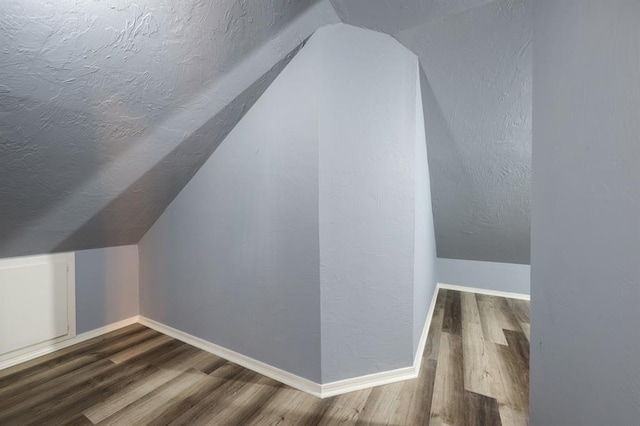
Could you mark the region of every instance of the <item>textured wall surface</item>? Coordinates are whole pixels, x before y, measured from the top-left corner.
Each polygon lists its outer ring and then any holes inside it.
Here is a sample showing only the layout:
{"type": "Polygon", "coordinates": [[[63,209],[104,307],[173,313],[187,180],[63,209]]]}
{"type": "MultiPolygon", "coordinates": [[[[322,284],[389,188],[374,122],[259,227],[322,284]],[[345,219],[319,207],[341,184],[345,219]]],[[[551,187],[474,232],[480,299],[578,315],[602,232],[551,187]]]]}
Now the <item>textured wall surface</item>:
{"type": "Polygon", "coordinates": [[[87,332],[139,314],[139,271],[138,250],[137,246],[123,246],[100,249],[85,250],[76,252],[76,309],[77,333],[87,332]]]}
{"type": "Polygon", "coordinates": [[[314,381],[320,382],[320,302],[318,222],[318,145],[317,79],[318,57],[312,45],[307,45],[287,66],[175,199],[139,243],[140,259],[141,314],[191,334],[314,381]]]}
{"type": "Polygon", "coordinates": [[[530,295],[530,280],[531,269],[529,265],[505,263],[439,258],[437,262],[438,283],[458,285],[507,292],[530,295]]]}
{"type": "Polygon", "coordinates": [[[531,425],[636,425],[640,416],[640,258],[640,139],[640,78],[640,3],[632,0],[599,1],[595,0],[536,0],[535,10],[534,81],[533,208],[532,215],[531,425]]]}
{"type": "Polygon", "coordinates": [[[462,0],[456,1],[424,0],[331,0],[344,22],[390,33],[419,56],[427,77],[432,98],[424,100],[438,257],[528,264],[530,257],[531,94],[531,0],[462,0]]]}
{"type": "Polygon", "coordinates": [[[128,0],[86,1],[57,0],[43,4],[31,1],[9,1],[0,3],[0,183],[0,256],[6,256],[136,243],[142,235],[286,63],[294,51],[318,26],[339,20],[328,2],[273,0],[257,2],[224,0],[218,2],[169,0],[133,2],[128,0]]]}
{"type": "MultiPolygon", "coordinates": [[[[448,139],[429,139],[436,236],[439,257],[514,263],[529,263],[530,238],[531,110],[531,42],[532,38],[530,0],[500,0],[400,32],[396,37],[419,55],[434,94],[448,128],[448,139]]],[[[425,116],[428,130],[439,117],[436,113],[425,116]]]]}
{"type": "MultiPolygon", "coordinates": [[[[320,172],[320,266],[322,293],[322,378],[324,383],[412,365],[413,361],[414,233],[417,128],[416,124],[417,58],[390,36],[345,25],[321,28],[315,35],[323,42],[320,79],[320,141],[319,150],[320,172]]],[[[428,307],[433,292],[419,304],[428,307]]],[[[430,234],[426,231],[421,235],[426,239],[430,234]]],[[[419,261],[429,262],[428,257],[419,261]]]]}
{"type": "Polygon", "coordinates": [[[433,222],[429,221],[428,170],[422,115],[416,103],[420,96],[417,58],[389,36],[340,24],[319,29],[164,212],[140,242],[141,314],[316,382],[328,382],[413,365],[416,328],[421,331],[435,286],[433,222]],[[414,226],[415,211],[422,212],[418,226],[414,226]],[[420,200],[416,200],[416,188],[421,189],[420,200]]]}
{"type": "Polygon", "coordinates": [[[390,34],[395,34],[402,30],[436,20],[448,15],[460,12],[489,3],[495,0],[330,0],[342,20],[350,24],[390,34]]]}

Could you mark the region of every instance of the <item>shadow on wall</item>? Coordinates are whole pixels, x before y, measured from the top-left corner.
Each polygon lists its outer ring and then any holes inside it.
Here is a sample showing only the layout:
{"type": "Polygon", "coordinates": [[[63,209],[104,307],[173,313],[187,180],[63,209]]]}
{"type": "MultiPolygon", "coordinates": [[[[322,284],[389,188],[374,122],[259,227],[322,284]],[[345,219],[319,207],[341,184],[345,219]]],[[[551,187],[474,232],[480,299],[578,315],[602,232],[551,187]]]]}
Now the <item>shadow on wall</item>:
{"type": "Polygon", "coordinates": [[[82,333],[103,327],[133,317],[139,313],[139,289],[138,282],[139,270],[138,251],[137,246],[125,246],[81,251],[76,252],[76,294],[77,332],[82,333]]]}
{"type": "Polygon", "coordinates": [[[431,186],[432,202],[432,207],[434,215],[436,244],[439,258],[451,235],[461,231],[456,225],[464,221],[463,206],[468,205],[478,205],[477,195],[478,189],[468,169],[462,161],[462,151],[459,143],[455,138],[444,115],[427,77],[422,67],[420,67],[420,75],[424,114],[424,121],[427,129],[426,136],[431,186]],[[456,204],[443,209],[443,204],[452,199],[456,200],[456,204]],[[447,216],[446,220],[440,216],[444,214],[447,216]],[[455,181],[455,186],[449,183],[455,181]]]}
{"type": "Polygon", "coordinates": [[[59,252],[91,248],[96,241],[105,242],[109,245],[121,245],[134,244],[138,242],[187,183],[212,154],[229,133],[303,46],[306,40],[272,68],[179,145],[139,179],[71,235],[56,247],[54,251],[59,252]]]}

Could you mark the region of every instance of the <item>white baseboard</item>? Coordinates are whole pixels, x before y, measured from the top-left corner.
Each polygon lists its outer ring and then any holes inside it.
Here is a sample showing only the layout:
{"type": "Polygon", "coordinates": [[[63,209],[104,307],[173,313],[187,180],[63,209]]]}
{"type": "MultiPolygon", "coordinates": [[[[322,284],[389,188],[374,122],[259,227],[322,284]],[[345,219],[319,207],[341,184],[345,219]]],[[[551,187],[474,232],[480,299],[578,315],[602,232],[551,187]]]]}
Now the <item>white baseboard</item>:
{"type": "Polygon", "coordinates": [[[319,397],[324,398],[383,385],[416,378],[418,377],[413,365],[407,367],[351,378],[320,385],[322,389],[319,397]]]}
{"type": "Polygon", "coordinates": [[[138,322],[138,315],[130,318],[110,324],[106,326],[83,333],[69,339],[42,347],[27,352],[21,351],[17,356],[4,359],[0,362],[0,370],[8,368],[13,366],[65,348],[85,341],[124,327],[138,322]]]}
{"type": "Polygon", "coordinates": [[[419,373],[423,354],[435,306],[437,287],[423,328],[419,345],[412,365],[405,367],[356,377],[323,384],[317,383],[280,369],[184,332],[143,316],[139,316],[139,322],[148,327],[235,363],[263,375],[320,398],[325,398],[359,390],[411,379],[417,378],[419,373]]]}
{"type": "Polygon", "coordinates": [[[226,348],[202,339],[156,321],[140,315],[139,322],[143,325],[181,341],[213,354],[251,370],[297,389],[318,397],[322,397],[322,390],[320,384],[280,369],[226,348]]]}
{"type": "Polygon", "coordinates": [[[321,397],[324,398],[355,391],[417,378],[419,374],[424,351],[434,311],[437,296],[438,288],[436,287],[425,322],[418,347],[414,357],[413,365],[406,367],[357,377],[328,383],[321,385],[321,397]]]}
{"type": "Polygon", "coordinates": [[[437,288],[440,289],[448,289],[458,291],[468,292],[487,295],[530,301],[530,295],[524,294],[484,289],[479,288],[464,286],[450,284],[438,283],[437,288]]]}
{"type": "Polygon", "coordinates": [[[437,283],[434,291],[425,323],[423,329],[421,337],[418,348],[415,355],[414,362],[414,366],[416,373],[416,378],[419,373],[426,343],[428,336],[428,334],[434,314],[439,288],[437,283]]]}

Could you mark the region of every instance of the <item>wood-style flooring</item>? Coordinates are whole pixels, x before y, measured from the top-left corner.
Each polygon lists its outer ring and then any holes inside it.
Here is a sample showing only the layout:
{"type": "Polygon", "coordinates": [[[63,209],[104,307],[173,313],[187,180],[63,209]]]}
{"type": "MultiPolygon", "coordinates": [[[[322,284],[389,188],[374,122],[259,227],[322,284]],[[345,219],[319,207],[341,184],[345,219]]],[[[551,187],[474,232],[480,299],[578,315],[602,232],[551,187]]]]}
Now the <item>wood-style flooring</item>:
{"type": "Polygon", "coordinates": [[[528,421],[529,302],[448,290],[440,290],[418,379],[378,387],[320,400],[213,355],[137,324],[10,368],[0,371],[0,425],[362,425],[525,425],[528,421]]]}

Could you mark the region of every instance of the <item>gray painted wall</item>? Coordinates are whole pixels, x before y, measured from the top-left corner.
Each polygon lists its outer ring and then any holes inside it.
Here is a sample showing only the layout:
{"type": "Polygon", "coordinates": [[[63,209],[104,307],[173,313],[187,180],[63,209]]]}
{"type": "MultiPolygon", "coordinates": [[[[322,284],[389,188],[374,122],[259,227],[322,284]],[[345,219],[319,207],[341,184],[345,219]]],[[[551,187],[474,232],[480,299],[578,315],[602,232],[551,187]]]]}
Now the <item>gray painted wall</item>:
{"type": "Polygon", "coordinates": [[[158,1],[121,2],[110,0],[77,5],[72,0],[61,0],[44,5],[27,2],[1,2],[0,7],[0,64],[0,199],[0,253],[2,257],[137,243],[166,207],[287,62],[299,44],[321,25],[339,20],[328,0],[268,0],[257,2],[223,0],[212,2],[158,1]]]}
{"type": "MultiPolygon", "coordinates": [[[[324,383],[412,365],[414,352],[414,225],[416,206],[416,177],[417,122],[416,98],[418,90],[417,58],[390,36],[344,25],[321,28],[315,35],[322,43],[320,78],[320,216],[320,266],[322,293],[322,379],[324,383]]],[[[424,309],[428,308],[432,292],[417,304],[424,309]]],[[[424,228],[421,237],[427,239],[430,233],[424,228]]],[[[421,187],[421,196],[426,197],[425,187],[421,187]]],[[[428,173],[425,163],[420,173],[428,173]]],[[[418,244],[419,252],[425,248],[418,244]]]]}
{"type": "Polygon", "coordinates": [[[191,334],[311,380],[320,382],[320,302],[318,222],[318,119],[316,71],[319,67],[317,51],[311,48],[316,41],[313,37],[277,78],[180,193],[140,242],[140,276],[141,314],[191,334]]]}
{"type": "Polygon", "coordinates": [[[437,258],[437,266],[438,282],[446,284],[458,285],[478,288],[499,291],[530,295],[530,277],[531,269],[529,265],[513,264],[491,262],[437,258]]]}
{"type": "Polygon", "coordinates": [[[534,84],[533,202],[532,229],[531,425],[633,425],[640,419],[640,252],[640,182],[639,178],[640,162],[640,48],[640,2],[629,0],[598,1],[594,0],[537,0],[535,8],[534,84]]]}
{"type": "Polygon", "coordinates": [[[426,100],[430,113],[425,116],[429,145],[429,156],[438,257],[527,264],[530,260],[530,187],[531,165],[531,102],[532,84],[531,47],[532,33],[530,0],[498,0],[436,20],[426,21],[397,33],[395,37],[419,56],[436,101],[426,100]],[[429,137],[433,128],[444,137],[429,137]]]}
{"type": "Polygon", "coordinates": [[[90,331],[139,314],[139,273],[138,246],[122,246],[109,248],[80,251],[76,252],[76,333],[81,333],[90,331]]]}
{"type": "Polygon", "coordinates": [[[442,18],[445,16],[461,12],[490,3],[496,0],[330,0],[343,21],[352,25],[363,27],[390,34],[395,34],[402,30],[442,18]]]}
{"type": "Polygon", "coordinates": [[[421,329],[435,287],[433,225],[429,220],[428,173],[422,114],[416,103],[420,96],[417,58],[389,36],[339,24],[318,30],[160,217],[140,243],[141,314],[202,338],[306,378],[323,383],[412,365],[417,329],[421,329]],[[415,226],[415,211],[424,213],[415,226]],[[416,200],[415,188],[421,188],[421,200],[416,200]]]}

